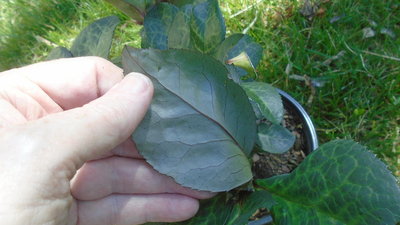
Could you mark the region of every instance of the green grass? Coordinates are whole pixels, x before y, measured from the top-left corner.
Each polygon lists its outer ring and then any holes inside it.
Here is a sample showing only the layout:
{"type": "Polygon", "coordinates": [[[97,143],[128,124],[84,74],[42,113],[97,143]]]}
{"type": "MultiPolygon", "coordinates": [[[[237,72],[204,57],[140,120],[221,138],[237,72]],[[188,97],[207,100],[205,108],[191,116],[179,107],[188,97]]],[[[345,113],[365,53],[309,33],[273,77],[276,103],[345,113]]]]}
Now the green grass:
{"type": "MultiPolygon", "coordinates": [[[[342,0],[320,0],[319,13],[310,21],[300,14],[301,1],[285,0],[228,0],[221,2],[229,33],[246,31],[265,47],[263,62],[258,68],[261,80],[271,83],[288,92],[305,105],[315,124],[321,143],[338,138],[351,138],[365,145],[385,161],[396,174],[400,177],[400,60],[400,5],[397,0],[368,0],[364,1],[342,0]],[[298,75],[325,82],[322,87],[311,87],[303,81],[291,79],[290,75],[298,75]],[[365,39],[361,30],[366,27],[371,27],[378,33],[373,37],[365,39]],[[392,38],[379,32],[383,27],[395,32],[396,38],[392,38]],[[323,62],[330,59],[342,51],[345,54],[326,66],[323,62]],[[342,16],[339,20],[333,23],[329,21],[336,16],[342,16]],[[238,12],[251,5],[255,5],[237,16],[238,12]],[[255,25],[249,27],[253,20],[255,25]]],[[[139,27],[107,3],[99,0],[58,0],[49,1],[8,0],[0,7],[0,70],[43,60],[54,44],[69,47],[77,34],[88,24],[95,19],[116,13],[122,20],[122,24],[117,30],[112,55],[117,56],[124,44],[139,46],[139,27]],[[34,6],[25,7],[28,1],[34,6]],[[41,42],[34,37],[41,36],[41,42]]]]}
{"type": "Polygon", "coordinates": [[[120,52],[125,44],[140,46],[139,32],[140,27],[131,21],[124,15],[105,1],[97,0],[41,0],[37,1],[19,0],[2,0],[6,2],[0,5],[0,71],[40,61],[45,59],[50,50],[56,46],[63,46],[69,48],[77,35],[82,30],[90,23],[97,19],[110,15],[117,15],[122,19],[122,24],[116,30],[114,47],[111,55],[115,56],[120,52]]]}
{"type": "Polygon", "coordinates": [[[61,27],[55,26],[62,21],[67,21],[76,13],[78,0],[40,1],[12,0],[3,0],[0,6],[0,70],[2,70],[40,60],[41,53],[47,50],[45,45],[37,40],[40,36],[52,31],[60,31],[61,27]]]}
{"type": "Polygon", "coordinates": [[[285,0],[258,1],[243,0],[226,1],[224,9],[227,16],[239,11],[245,6],[260,2],[249,10],[228,20],[228,26],[232,31],[239,32],[247,28],[258,12],[257,20],[249,32],[265,49],[264,60],[258,71],[263,75],[262,80],[270,82],[291,94],[303,104],[311,115],[316,126],[321,144],[336,138],[351,138],[365,145],[388,163],[393,171],[399,176],[400,164],[400,145],[399,141],[400,119],[400,61],[393,60],[369,54],[371,52],[386,56],[400,58],[399,5],[396,1],[382,1],[378,0],[360,1],[345,0],[339,1],[332,0],[320,5],[321,14],[309,21],[299,13],[301,5],[297,2],[285,0]],[[371,26],[369,21],[374,21],[378,24],[375,29],[388,28],[396,32],[396,40],[381,34],[363,40],[362,29],[371,26]],[[290,75],[295,74],[321,80],[326,82],[324,86],[313,90],[302,81],[290,79],[290,75]],[[344,55],[328,65],[323,65],[324,61],[336,55],[344,50],[344,55]],[[340,20],[334,23],[330,23],[331,18],[344,15],[340,20]],[[313,102],[308,102],[311,94],[313,98],[313,102]],[[288,73],[287,68],[292,68],[288,73]]]}

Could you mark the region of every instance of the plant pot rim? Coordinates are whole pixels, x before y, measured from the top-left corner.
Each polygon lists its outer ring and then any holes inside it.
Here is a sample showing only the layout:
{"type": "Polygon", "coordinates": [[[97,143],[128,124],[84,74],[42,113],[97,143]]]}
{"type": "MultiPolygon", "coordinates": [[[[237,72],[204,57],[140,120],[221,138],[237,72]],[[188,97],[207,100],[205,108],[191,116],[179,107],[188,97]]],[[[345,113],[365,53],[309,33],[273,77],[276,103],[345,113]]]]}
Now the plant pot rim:
{"type": "Polygon", "coordinates": [[[318,140],[316,132],[315,127],[310,117],[306,111],[298,101],[296,100],[290,95],[282,90],[278,89],[277,89],[282,98],[285,107],[289,107],[296,112],[299,116],[301,120],[301,121],[305,126],[303,127],[307,145],[306,147],[309,152],[305,153],[307,154],[311,153],[313,151],[318,148],[318,140]]]}

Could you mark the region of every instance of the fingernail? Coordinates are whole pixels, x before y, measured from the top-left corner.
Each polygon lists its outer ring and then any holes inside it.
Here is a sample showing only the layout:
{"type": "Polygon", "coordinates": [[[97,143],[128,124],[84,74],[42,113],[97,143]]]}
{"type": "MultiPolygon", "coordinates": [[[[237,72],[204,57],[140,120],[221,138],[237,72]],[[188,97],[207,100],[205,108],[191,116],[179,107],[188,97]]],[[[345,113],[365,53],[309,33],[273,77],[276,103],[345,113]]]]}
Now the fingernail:
{"type": "Polygon", "coordinates": [[[131,92],[137,93],[141,93],[147,91],[152,84],[151,80],[146,76],[142,74],[138,73],[130,73],[124,77],[126,78],[124,79],[130,79],[130,81],[126,83],[130,86],[129,87],[131,92]]]}

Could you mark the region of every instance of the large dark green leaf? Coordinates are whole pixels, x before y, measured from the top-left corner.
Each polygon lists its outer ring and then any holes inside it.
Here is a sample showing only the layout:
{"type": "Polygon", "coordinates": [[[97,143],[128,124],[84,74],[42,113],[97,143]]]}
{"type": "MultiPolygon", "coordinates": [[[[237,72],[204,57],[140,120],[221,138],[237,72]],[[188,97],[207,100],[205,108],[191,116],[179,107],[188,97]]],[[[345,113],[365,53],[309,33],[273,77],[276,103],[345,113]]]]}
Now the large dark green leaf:
{"type": "Polygon", "coordinates": [[[74,41],[71,50],[72,54],[76,57],[81,56],[99,56],[104,58],[108,58],[109,52],[111,47],[114,30],[120,21],[118,17],[114,16],[104,18],[100,19],[94,22],[85,28],[74,41]]]}
{"type": "Polygon", "coordinates": [[[67,48],[63,47],[57,47],[53,49],[52,49],[48,56],[47,55],[47,60],[50,60],[62,58],[69,58],[74,56],[72,54],[67,48]]]}
{"type": "Polygon", "coordinates": [[[260,208],[271,208],[275,204],[275,200],[273,198],[271,194],[265,191],[257,191],[252,193],[245,197],[242,201],[235,204],[227,222],[226,225],[247,225],[250,217],[260,208]]]}
{"type": "Polygon", "coordinates": [[[297,204],[280,198],[274,195],[274,199],[279,203],[272,207],[272,212],[273,210],[275,216],[274,224],[279,225],[305,225],[303,224],[312,225],[346,225],[345,223],[341,222],[330,216],[326,216],[324,213],[317,210],[310,210],[308,206],[305,206],[301,204],[297,204]]]}
{"type": "Polygon", "coordinates": [[[140,152],[155,169],[174,178],[180,184],[196,189],[214,191],[226,191],[238,186],[250,180],[252,176],[250,165],[247,156],[251,151],[255,141],[256,126],[254,113],[244,91],[235,83],[227,78],[227,71],[223,65],[211,57],[195,52],[184,50],[167,50],[163,51],[152,49],[143,50],[128,48],[124,50],[123,63],[125,72],[141,72],[149,75],[153,81],[155,88],[155,92],[152,104],[147,115],[133,136],[140,152]]]}
{"type": "Polygon", "coordinates": [[[261,148],[263,150],[271,153],[280,154],[285,152],[289,150],[293,145],[295,141],[295,137],[290,131],[285,128],[281,126],[276,124],[268,125],[262,123],[258,127],[258,138],[257,143],[261,148]]]}
{"type": "Polygon", "coordinates": [[[378,225],[385,224],[395,224],[400,222],[400,189],[396,180],[391,174],[384,163],[379,160],[364,147],[352,141],[338,140],[323,145],[306,158],[295,171],[288,175],[279,176],[257,181],[257,183],[275,195],[278,203],[273,209],[274,217],[277,224],[289,224],[293,225],[314,224],[378,225]]]}
{"type": "Polygon", "coordinates": [[[262,57],[262,53],[263,49],[258,43],[254,42],[250,36],[243,34],[233,34],[223,41],[220,45],[216,50],[214,54],[217,59],[224,63],[229,59],[231,59],[239,55],[243,52],[247,54],[254,68],[256,68],[258,64],[262,57]]]}
{"type": "Polygon", "coordinates": [[[226,29],[224,19],[221,13],[217,0],[208,0],[208,1],[198,4],[193,7],[193,12],[191,22],[191,36],[192,44],[194,48],[201,52],[205,53],[209,53],[213,52],[216,47],[225,39],[226,29]]]}
{"type": "Polygon", "coordinates": [[[267,119],[271,122],[275,124],[280,124],[283,118],[283,111],[284,113],[281,97],[276,89],[270,85],[266,83],[260,82],[244,82],[246,83],[241,83],[241,85],[251,99],[258,104],[262,114],[267,119]]]}

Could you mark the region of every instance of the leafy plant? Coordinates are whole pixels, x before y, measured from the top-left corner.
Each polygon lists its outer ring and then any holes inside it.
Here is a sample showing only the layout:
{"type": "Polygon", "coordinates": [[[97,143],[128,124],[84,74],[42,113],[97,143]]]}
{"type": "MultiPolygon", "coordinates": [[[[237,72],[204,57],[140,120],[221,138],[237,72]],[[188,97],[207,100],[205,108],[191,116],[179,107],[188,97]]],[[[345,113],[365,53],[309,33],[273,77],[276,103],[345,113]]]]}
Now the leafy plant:
{"type": "MultiPolygon", "coordinates": [[[[212,199],[204,201],[197,216],[188,221],[176,224],[211,224],[240,225],[247,224],[249,218],[257,209],[266,208],[272,215],[275,224],[395,224],[400,222],[400,189],[396,180],[382,163],[363,146],[348,140],[336,140],[323,145],[308,156],[292,173],[254,181],[249,159],[255,151],[262,150],[277,154],[287,151],[294,143],[294,136],[281,125],[284,111],[282,101],[277,90],[268,84],[254,81],[257,75],[256,67],[261,59],[262,48],[247,35],[234,34],[226,38],[225,24],[217,0],[178,0],[166,2],[146,0],[110,0],[139,23],[143,23],[142,36],[142,49],[126,47],[121,55],[125,73],[140,72],[149,76],[155,87],[154,99],[146,116],[132,136],[144,158],[158,171],[174,178],[177,183],[190,188],[223,193],[212,199]]],[[[95,55],[107,58],[114,30],[118,22],[117,17],[108,17],[93,23],[79,35],[70,51],[64,48],[55,48],[48,58],[95,55]]]]}
{"type": "Polygon", "coordinates": [[[55,48],[51,51],[47,57],[48,60],[60,58],[64,58],[84,56],[97,56],[105,58],[108,58],[111,47],[114,31],[116,27],[120,22],[119,18],[116,16],[111,16],[104,18],[100,19],[91,24],[84,29],[75,40],[70,50],[64,47],[59,47],[55,48]]]}

